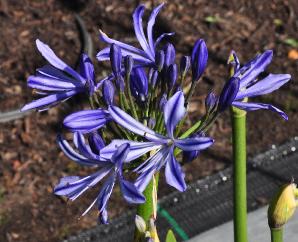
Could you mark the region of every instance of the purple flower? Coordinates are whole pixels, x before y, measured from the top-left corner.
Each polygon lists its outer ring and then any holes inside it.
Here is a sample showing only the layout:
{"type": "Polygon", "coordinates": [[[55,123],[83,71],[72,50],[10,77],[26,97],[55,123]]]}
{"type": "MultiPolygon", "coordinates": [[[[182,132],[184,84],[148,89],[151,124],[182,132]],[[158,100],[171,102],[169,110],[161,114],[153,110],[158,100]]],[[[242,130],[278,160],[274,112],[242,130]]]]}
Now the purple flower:
{"type": "Polygon", "coordinates": [[[28,81],[28,86],[38,90],[38,94],[45,96],[30,103],[25,105],[21,110],[22,111],[33,109],[37,109],[41,111],[46,109],[68,99],[69,98],[81,92],[86,92],[92,95],[94,91],[94,68],[88,56],[83,53],[80,64],[80,73],[78,73],[59,58],[58,58],[50,47],[37,39],[36,42],[37,48],[42,55],[50,64],[38,69],[36,76],[29,76],[28,81]]]}
{"type": "Polygon", "coordinates": [[[131,73],[130,86],[131,92],[134,97],[140,102],[144,102],[148,94],[148,79],[146,74],[143,68],[141,67],[137,68],[133,68],[131,73]]]}
{"type": "MultiPolygon", "coordinates": [[[[249,98],[270,93],[278,89],[283,85],[289,81],[291,77],[289,74],[270,74],[265,77],[261,79],[258,79],[259,74],[263,72],[270,63],[272,59],[273,54],[271,50],[267,50],[262,54],[257,56],[235,72],[235,73],[224,86],[219,99],[219,105],[218,107],[220,112],[224,110],[231,105],[232,105],[246,111],[252,111],[260,109],[267,109],[276,112],[280,115],[287,120],[288,118],[284,112],[270,104],[256,103],[247,102],[243,101],[245,98],[249,98]]],[[[238,60],[237,56],[235,59],[238,60]]]]}
{"type": "Polygon", "coordinates": [[[198,81],[203,73],[206,67],[208,59],[208,52],[207,47],[203,39],[198,39],[200,40],[197,40],[193,48],[191,57],[192,73],[192,77],[193,81],[198,81]]]}
{"type": "Polygon", "coordinates": [[[175,127],[183,117],[185,115],[184,98],[183,92],[179,91],[172,96],[164,106],[164,119],[167,132],[166,136],[159,134],[135,120],[129,115],[116,106],[109,106],[109,112],[114,121],[120,125],[134,133],[144,137],[149,142],[138,142],[127,140],[113,140],[112,143],[107,146],[100,151],[100,156],[103,158],[108,159],[122,143],[129,143],[131,148],[126,159],[129,161],[139,157],[150,151],[155,151],[155,153],[139,167],[136,170],[140,175],[135,183],[139,190],[143,191],[151,180],[153,174],[161,169],[165,165],[166,182],[180,191],[183,191],[187,188],[184,180],[184,174],[181,167],[173,154],[176,147],[184,151],[202,150],[207,148],[214,143],[210,137],[198,137],[182,139],[178,139],[174,137],[174,131],[175,127]]]}
{"type": "MultiPolygon", "coordinates": [[[[121,49],[123,56],[131,55],[135,61],[139,64],[144,65],[151,65],[155,63],[155,50],[158,45],[162,39],[166,36],[173,35],[173,33],[164,33],[154,41],[153,36],[153,28],[157,15],[163,6],[165,4],[161,4],[153,10],[149,18],[147,25],[147,38],[146,38],[143,27],[142,22],[142,18],[144,13],[145,7],[144,5],[141,5],[136,8],[133,14],[133,22],[134,26],[135,34],[142,49],[137,48],[119,41],[109,38],[104,32],[100,31],[100,39],[107,44],[111,45],[113,43],[119,46],[121,49]]],[[[108,47],[102,50],[97,54],[97,58],[99,61],[108,60],[109,56],[110,48],[108,47]]]]}
{"type": "MultiPolygon", "coordinates": [[[[100,220],[103,224],[108,222],[107,213],[107,204],[112,192],[114,186],[117,179],[119,180],[120,186],[123,196],[128,203],[141,203],[145,202],[145,198],[137,189],[135,185],[130,182],[125,180],[122,173],[123,166],[130,148],[129,144],[121,144],[109,160],[104,160],[92,152],[90,146],[85,141],[83,135],[79,133],[74,133],[74,143],[79,152],[78,154],[60,135],[58,138],[58,142],[64,153],[74,161],[81,160],[84,162],[86,161],[88,166],[99,167],[98,171],[90,175],[84,177],[74,176],[70,176],[62,178],[59,183],[54,189],[54,193],[57,195],[64,196],[73,201],[91,187],[93,187],[101,181],[104,177],[108,176],[95,200],[91,204],[82,215],[83,217],[96,203],[98,207],[100,220]]],[[[78,163],[82,165],[82,162],[78,163]]]]}
{"type": "Polygon", "coordinates": [[[108,122],[112,119],[111,118],[108,111],[100,108],[99,109],[93,110],[86,110],[73,113],[69,115],[64,119],[63,123],[66,128],[73,132],[77,132],[88,133],[96,130],[102,127],[108,122]]]}

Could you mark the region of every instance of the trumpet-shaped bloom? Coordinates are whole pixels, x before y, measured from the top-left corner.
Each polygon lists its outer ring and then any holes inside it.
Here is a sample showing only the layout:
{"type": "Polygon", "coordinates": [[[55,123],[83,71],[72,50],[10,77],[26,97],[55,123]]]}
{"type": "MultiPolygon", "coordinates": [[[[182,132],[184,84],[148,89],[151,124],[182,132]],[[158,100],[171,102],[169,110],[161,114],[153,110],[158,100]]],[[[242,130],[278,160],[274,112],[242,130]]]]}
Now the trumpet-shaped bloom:
{"type": "MultiPolygon", "coordinates": [[[[124,56],[131,55],[135,61],[139,64],[144,65],[151,65],[155,63],[155,50],[159,43],[165,36],[169,36],[175,33],[165,33],[160,36],[155,40],[153,38],[153,29],[155,22],[157,16],[164,4],[161,4],[155,8],[152,12],[149,18],[147,25],[147,38],[145,35],[142,23],[145,6],[141,5],[136,8],[133,14],[133,22],[135,34],[142,49],[139,49],[135,47],[113,39],[108,37],[104,32],[100,31],[100,39],[107,44],[112,45],[110,44],[115,44],[121,48],[122,54],[124,56]]],[[[108,60],[109,58],[110,48],[106,47],[97,54],[97,58],[99,61],[108,60]]]]}
{"type": "Polygon", "coordinates": [[[166,182],[180,191],[183,191],[187,188],[184,180],[184,174],[181,167],[174,154],[174,150],[176,147],[184,151],[197,151],[205,149],[213,144],[213,139],[206,137],[197,137],[182,139],[174,138],[174,131],[175,127],[183,117],[185,115],[184,98],[183,92],[179,91],[172,96],[164,106],[164,119],[167,132],[166,136],[157,133],[134,119],[119,108],[114,106],[109,106],[109,112],[113,120],[120,125],[134,133],[144,137],[149,142],[139,142],[127,140],[115,140],[100,151],[100,156],[104,159],[109,159],[118,147],[124,143],[129,143],[131,148],[127,156],[127,161],[134,160],[150,151],[155,151],[155,153],[139,167],[136,170],[140,175],[135,183],[139,190],[143,191],[150,181],[154,173],[165,166],[166,182]]]}
{"type": "Polygon", "coordinates": [[[218,104],[219,111],[224,111],[228,106],[232,105],[246,111],[252,111],[260,109],[267,109],[276,112],[280,115],[287,120],[288,118],[286,114],[281,110],[269,104],[257,103],[245,102],[241,101],[246,98],[251,98],[253,97],[270,93],[278,89],[283,85],[289,81],[291,77],[289,74],[270,74],[264,78],[258,79],[259,74],[263,72],[270,63],[272,59],[273,54],[271,50],[269,50],[257,56],[242,67],[240,68],[237,67],[235,73],[224,86],[219,99],[219,106],[218,104]]]}
{"type": "MultiPolygon", "coordinates": [[[[85,141],[83,135],[79,133],[75,133],[74,138],[74,143],[79,152],[78,154],[62,137],[58,137],[58,142],[65,154],[73,160],[76,161],[80,160],[79,164],[85,163],[89,166],[99,167],[98,171],[90,175],[84,177],[74,176],[63,177],[54,189],[54,194],[64,196],[73,201],[90,188],[96,185],[105,177],[107,177],[99,193],[95,199],[82,215],[83,216],[97,203],[100,219],[102,223],[107,223],[108,218],[107,213],[107,204],[116,181],[119,180],[120,186],[123,196],[127,202],[136,204],[145,202],[145,198],[138,190],[134,184],[124,179],[122,172],[123,161],[125,161],[130,148],[130,144],[122,144],[114,153],[109,160],[103,160],[92,151],[91,147],[85,141]]],[[[96,147],[101,149],[101,146],[96,147]]]]}
{"type": "Polygon", "coordinates": [[[28,86],[38,90],[38,94],[45,96],[30,103],[24,106],[21,111],[33,109],[43,110],[82,92],[86,92],[92,95],[94,91],[94,68],[88,56],[83,54],[81,58],[80,69],[80,73],[77,72],[65,63],[58,57],[55,54],[49,46],[37,39],[36,42],[37,48],[42,55],[50,64],[38,69],[36,76],[29,76],[28,81],[28,86]]]}

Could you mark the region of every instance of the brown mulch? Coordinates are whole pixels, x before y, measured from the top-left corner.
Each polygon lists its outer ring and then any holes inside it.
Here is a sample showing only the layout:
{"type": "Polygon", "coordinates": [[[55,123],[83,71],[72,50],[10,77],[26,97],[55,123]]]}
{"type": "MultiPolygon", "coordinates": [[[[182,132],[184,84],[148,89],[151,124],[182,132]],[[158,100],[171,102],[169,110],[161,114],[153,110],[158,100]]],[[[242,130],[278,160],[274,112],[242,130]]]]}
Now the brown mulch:
{"type": "MultiPolygon", "coordinates": [[[[191,121],[203,114],[203,101],[207,92],[213,89],[219,91],[227,77],[226,59],[231,49],[235,50],[244,63],[257,53],[267,49],[273,49],[275,57],[268,70],[276,73],[290,73],[293,77],[291,82],[276,93],[259,98],[258,100],[276,105],[288,113],[289,121],[285,122],[275,114],[268,112],[256,112],[248,114],[248,154],[252,156],[274,144],[279,144],[298,134],[298,93],[297,78],[298,62],[295,56],[298,48],[284,43],[289,38],[298,39],[298,2],[294,0],[267,1],[223,0],[216,1],[198,0],[175,0],[169,1],[160,15],[157,26],[157,33],[175,31],[177,36],[172,38],[179,53],[189,54],[196,38],[205,38],[209,49],[209,62],[203,81],[198,85],[196,94],[191,103],[191,121]]],[[[97,215],[95,209],[87,216],[78,220],[79,215],[88,206],[97,190],[89,192],[76,202],[68,204],[65,200],[52,195],[52,189],[60,177],[67,175],[81,175],[88,174],[89,170],[76,165],[64,156],[55,143],[56,134],[62,130],[61,121],[66,114],[81,109],[83,105],[76,103],[81,99],[75,99],[43,113],[34,113],[22,119],[0,125],[0,241],[58,241],[70,235],[95,225],[97,215]]],[[[85,21],[94,43],[94,54],[104,46],[98,39],[98,29],[102,29],[108,34],[117,39],[136,44],[131,23],[131,14],[139,1],[110,1],[106,0],[72,1],[63,0],[35,1],[0,0],[0,112],[18,108],[32,99],[32,93],[26,86],[26,78],[45,62],[35,48],[34,42],[37,37],[50,45],[61,58],[71,65],[75,65],[80,51],[81,45],[75,20],[74,13],[78,13],[85,21]]],[[[231,131],[229,114],[225,113],[210,130],[209,135],[216,139],[215,145],[203,154],[195,161],[185,166],[186,180],[190,182],[221,170],[230,164],[231,148],[231,131]]],[[[116,189],[110,202],[110,217],[115,217],[129,208],[123,201],[116,189]]],[[[161,186],[161,196],[172,191],[169,187],[161,186]]],[[[144,1],[149,9],[159,1],[144,1]]],[[[98,63],[97,69],[101,76],[106,68],[98,63]]]]}

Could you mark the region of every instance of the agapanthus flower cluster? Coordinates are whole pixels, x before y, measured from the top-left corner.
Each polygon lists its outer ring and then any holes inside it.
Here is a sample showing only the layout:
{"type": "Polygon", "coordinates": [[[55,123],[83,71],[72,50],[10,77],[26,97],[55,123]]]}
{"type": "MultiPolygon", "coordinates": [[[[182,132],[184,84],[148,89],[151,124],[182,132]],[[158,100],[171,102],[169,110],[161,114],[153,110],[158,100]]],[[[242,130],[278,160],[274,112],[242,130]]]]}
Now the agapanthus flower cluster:
{"type": "Polygon", "coordinates": [[[50,47],[38,40],[36,42],[37,48],[49,64],[37,70],[37,75],[28,77],[28,86],[37,90],[42,97],[24,106],[22,110],[36,109],[42,111],[79,93],[84,93],[91,103],[89,110],[80,110],[67,116],[63,122],[66,129],[73,133],[73,142],[66,141],[62,135],[58,135],[58,143],[65,155],[80,165],[93,167],[95,172],[85,177],[73,176],[63,177],[54,189],[55,194],[65,196],[71,200],[75,200],[87,190],[104,181],[97,196],[83,215],[87,213],[94,205],[98,206],[100,222],[108,223],[107,207],[114,185],[118,182],[124,198],[130,203],[142,203],[146,200],[142,193],[154,175],[164,169],[166,183],[182,192],[186,190],[185,176],[181,163],[195,159],[201,151],[212,145],[214,141],[207,133],[208,129],[222,112],[232,106],[248,111],[260,109],[269,109],[287,119],[286,113],[269,104],[250,102],[250,98],[273,92],[291,79],[289,74],[276,74],[260,75],[272,60],[272,51],[268,50],[241,66],[236,54],[232,52],[229,63],[233,73],[224,86],[221,93],[217,95],[211,92],[205,96],[205,115],[196,121],[190,129],[182,134],[181,129],[187,117],[188,104],[207,66],[208,56],[207,46],[203,39],[196,40],[191,54],[177,61],[175,47],[165,40],[175,33],[165,33],[155,39],[153,33],[153,29],[157,15],[164,4],[161,4],[153,10],[147,23],[146,35],[142,24],[145,7],[142,5],[136,8],[133,14],[133,23],[136,36],[141,49],[108,37],[104,32],[100,31],[100,39],[108,45],[96,55],[97,61],[109,61],[111,65],[111,73],[100,79],[95,76],[93,64],[87,54],[82,55],[79,72],[73,69],[56,56],[50,47]],[[136,180],[130,182],[130,173],[136,174],[136,180]]]}

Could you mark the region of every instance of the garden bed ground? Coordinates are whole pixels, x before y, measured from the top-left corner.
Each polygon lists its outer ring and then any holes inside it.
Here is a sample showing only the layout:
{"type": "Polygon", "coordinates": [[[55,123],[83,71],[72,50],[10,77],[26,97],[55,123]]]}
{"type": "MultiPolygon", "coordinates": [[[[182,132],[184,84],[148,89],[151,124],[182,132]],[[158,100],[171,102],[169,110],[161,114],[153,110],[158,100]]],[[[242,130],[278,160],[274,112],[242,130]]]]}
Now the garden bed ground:
{"type": "MultiPolygon", "coordinates": [[[[158,19],[157,32],[177,32],[173,39],[178,53],[189,54],[193,44],[197,38],[205,38],[210,52],[208,67],[202,82],[198,85],[196,95],[191,104],[190,122],[203,113],[203,101],[206,93],[212,89],[219,91],[227,77],[226,58],[232,48],[237,52],[241,60],[246,61],[257,53],[266,49],[273,49],[275,57],[268,71],[279,73],[289,73],[293,76],[291,83],[272,95],[263,96],[259,101],[269,102],[285,110],[289,116],[289,121],[285,122],[273,113],[267,112],[251,112],[248,117],[248,150],[250,156],[268,148],[272,143],[279,144],[298,133],[298,91],[297,80],[298,60],[298,46],[286,44],[290,38],[298,40],[298,2],[294,0],[269,1],[247,1],[241,0],[221,1],[181,1],[176,0],[168,2],[158,19]]],[[[61,176],[73,174],[83,175],[89,173],[87,169],[82,169],[65,157],[57,147],[55,142],[56,134],[62,130],[60,123],[65,115],[76,110],[80,110],[83,106],[75,99],[43,113],[34,113],[22,119],[0,125],[0,146],[1,157],[0,166],[0,241],[57,241],[96,224],[96,209],[87,216],[77,220],[82,211],[90,202],[96,191],[90,192],[75,203],[67,204],[65,200],[52,195],[52,189],[61,176]]],[[[34,1],[0,0],[0,112],[18,108],[33,98],[30,90],[26,88],[26,78],[45,62],[35,49],[34,40],[39,38],[50,45],[66,62],[74,66],[80,51],[81,46],[74,13],[78,13],[82,17],[93,40],[94,54],[105,46],[97,40],[99,27],[115,38],[135,43],[131,20],[131,14],[138,1],[110,1],[106,0],[72,1],[34,1]]],[[[205,152],[195,161],[185,166],[187,182],[215,173],[229,165],[231,152],[230,125],[229,115],[225,112],[208,134],[216,138],[216,143],[212,148],[205,152]]],[[[112,197],[109,208],[111,217],[117,216],[129,207],[120,198],[118,190],[112,197]]],[[[172,191],[169,187],[161,186],[161,196],[172,191]]],[[[97,64],[98,73],[102,74],[106,67],[97,64]]],[[[149,9],[154,1],[145,1],[149,9]]]]}

